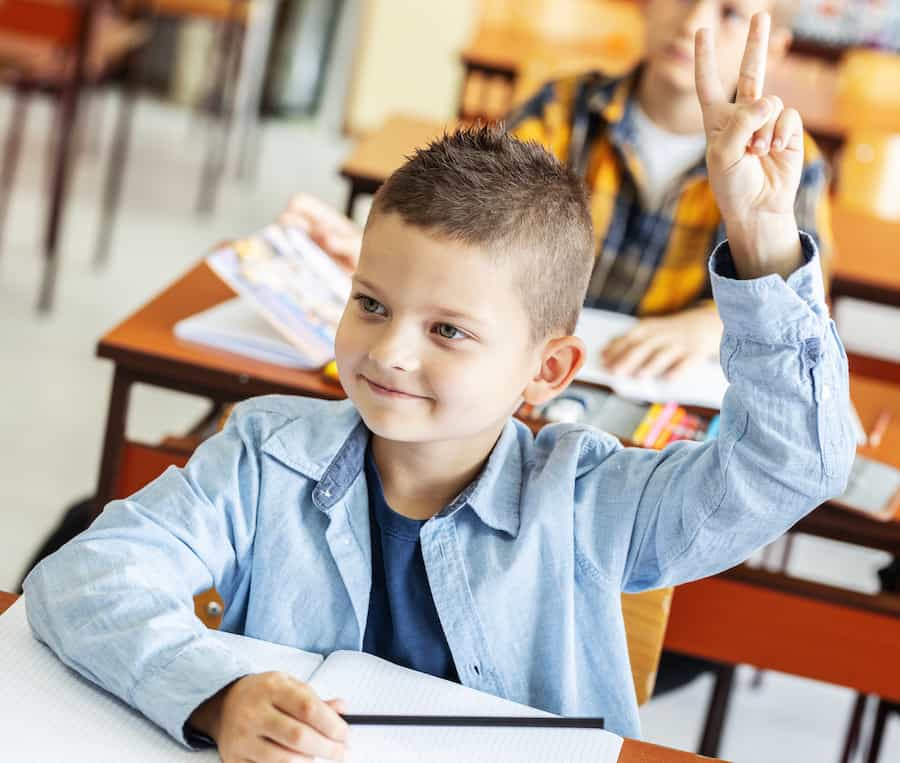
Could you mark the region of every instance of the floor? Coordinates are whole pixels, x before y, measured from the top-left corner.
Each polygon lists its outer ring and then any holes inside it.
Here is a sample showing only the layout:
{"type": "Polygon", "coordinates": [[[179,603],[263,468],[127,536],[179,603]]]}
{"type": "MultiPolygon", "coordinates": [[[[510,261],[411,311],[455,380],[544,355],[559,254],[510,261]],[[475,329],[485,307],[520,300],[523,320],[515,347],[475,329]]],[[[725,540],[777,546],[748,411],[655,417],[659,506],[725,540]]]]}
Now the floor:
{"type": "MultiPolygon", "coordinates": [[[[56,308],[50,316],[38,317],[34,311],[39,273],[38,250],[43,208],[44,160],[49,111],[45,104],[35,104],[26,135],[26,153],[0,252],[0,366],[3,378],[0,417],[0,590],[13,588],[29,556],[69,503],[90,494],[95,485],[111,377],[111,365],[93,356],[98,337],[196,261],[214,242],[256,229],[277,215],[293,190],[304,189],[340,206],[347,190],[335,171],[348,146],[331,129],[318,124],[279,122],[265,125],[257,179],[252,183],[226,182],[215,214],[201,219],[192,212],[202,156],[204,132],[185,111],[148,98],[140,100],[133,151],[128,163],[123,208],[117,224],[111,263],[103,272],[94,272],[91,261],[101,174],[116,103],[113,96],[99,102],[93,123],[100,138],[88,142],[76,177],[66,223],[56,308]]],[[[736,763],[836,762],[854,694],[847,690],[778,674],[766,674],[760,689],[750,687],[753,671],[742,667],[721,756],[736,763]]],[[[864,590],[874,590],[876,569],[886,561],[884,555],[803,537],[797,543],[792,572],[864,590]]],[[[696,743],[712,681],[705,678],[650,704],[641,711],[646,739],[690,750],[696,743]]],[[[187,396],[139,388],[134,396],[128,434],[151,441],[167,433],[179,431],[205,408],[202,403],[187,396]]],[[[891,720],[881,761],[900,760],[900,719],[891,720]]],[[[0,124],[5,124],[10,104],[0,98],[0,124]]]]}

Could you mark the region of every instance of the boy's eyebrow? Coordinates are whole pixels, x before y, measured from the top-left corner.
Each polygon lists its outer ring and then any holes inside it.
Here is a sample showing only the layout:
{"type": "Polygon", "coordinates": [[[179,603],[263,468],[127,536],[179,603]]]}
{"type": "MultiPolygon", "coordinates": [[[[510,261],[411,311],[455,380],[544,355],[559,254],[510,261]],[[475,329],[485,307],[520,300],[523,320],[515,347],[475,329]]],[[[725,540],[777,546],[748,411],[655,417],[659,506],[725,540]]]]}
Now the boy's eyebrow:
{"type": "Polygon", "coordinates": [[[356,282],[359,285],[374,291],[380,291],[377,286],[354,273],[352,280],[356,282]]]}
{"type": "MultiPolygon", "coordinates": [[[[452,319],[460,319],[472,322],[481,322],[481,319],[469,313],[438,305],[432,305],[431,309],[435,312],[452,319]]],[[[382,293],[380,289],[374,284],[366,279],[354,274],[353,281],[358,285],[377,293],[382,293]]]]}

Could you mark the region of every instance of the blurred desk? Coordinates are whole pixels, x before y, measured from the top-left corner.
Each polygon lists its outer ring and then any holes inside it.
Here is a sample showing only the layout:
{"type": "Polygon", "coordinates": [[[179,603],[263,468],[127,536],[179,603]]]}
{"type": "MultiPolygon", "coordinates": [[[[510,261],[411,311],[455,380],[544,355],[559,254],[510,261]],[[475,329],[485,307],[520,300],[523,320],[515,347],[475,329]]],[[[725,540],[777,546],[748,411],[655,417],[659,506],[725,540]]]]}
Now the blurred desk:
{"type": "Polygon", "coordinates": [[[0,591],[0,615],[15,602],[18,596],[14,594],[0,591]]]}
{"type": "Polygon", "coordinates": [[[438,137],[446,130],[452,130],[457,126],[457,122],[442,123],[403,115],[393,115],[379,128],[358,141],[350,156],[342,163],[339,173],[351,183],[345,209],[346,216],[352,218],[356,200],[361,194],[374,194],[391,173],[403,164],[406,156],[438,137]]]}
{"type": "Polygon", "coordinates": [[[893,306],[900,306],[900,222],[884,220],[867,213],[836,204],[831,212],[837,252],[835,258],[832,285],[832,297],[848,296],[893,306]]]}
{"type": "MultiPolygon", "coordinates": [[[[632,739],[625,739],[619,757],[619,763],[704,763],[715,763],[712,759],[698,756],[694,754],[663,747],[632,739]]],[[[16,601],[18,596],[0,590],[0,616],[16,601]]]]}
{"type": "MultiPolygon", "coordinates": [[[[794,526],[793,531],[808,534],[888,552],[895,556],[900,556],[900,517],[896,517],[891,521],[881,521],[826,503],[808,515],[794,526]]],[[[866,431],[870,432],[881,412],[887,409],[892,415],[879,447],[863,446],[857,449],[860,455],[890,464],[900,469],[900,385],[851,373],[851,398],[866,431]]]]}
{"type": "Polygon", "coordinates": [[[116,495],[123,476],[119,471],[124,459],[139,460],[148,458],[164,467],[171,455],[151,447],[127,442],[125,429],[131,386],[137,382],[205,397],[217,403],[227,403],[258,395],[278,393],[330,398],[343,398],[343,390],[337,385],[327,381],[317,372],[302,371],[260,361],[179,339],[174,335],[174,325],[180,320],[236,296],[204,263],[200,263],[103,337],[97,346],[97,356],[112,360],[115,368],[108,413],[97,493],[97,512],[116,495]],[[137,449],[137,459],[130,459],[129,450],[137,449]]]}
{"type": "MultiPolygon", "coordinates": [[[[850,297],[900,308],[900,221],[887,221],[836,203],[831,211],[836,248],[832,275],[831,298],[836,301],[842,297],[850,297]]],[[[888,359],[848,352],[851,372],[858,376],[864,375],[900,384],[900,364],[888,359]]]]}

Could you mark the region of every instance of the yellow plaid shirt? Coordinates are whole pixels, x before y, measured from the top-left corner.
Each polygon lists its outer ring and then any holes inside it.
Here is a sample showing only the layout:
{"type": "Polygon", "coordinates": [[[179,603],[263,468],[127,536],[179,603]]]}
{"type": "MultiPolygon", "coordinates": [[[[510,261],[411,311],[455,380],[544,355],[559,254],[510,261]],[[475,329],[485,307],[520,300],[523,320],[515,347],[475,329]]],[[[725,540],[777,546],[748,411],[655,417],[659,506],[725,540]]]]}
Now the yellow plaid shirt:
{"type": "MultiPolygon", "coordinates": [[[[683,175],[677,188],[665,196],[660,209],[643,208],[638,191],[645,175],[636,150],[632,94],[640,70],[623,78],[614,79],[595,72],[550,82],[507,118],[507,127],[517,138],[539,142],[583,177],[591,193],[591,211],[595,230],[597,258],[585,305],[639,315],[659,315],[683,309],[711,296],[706,262],[715,245],[726,237],[703,160],[683,175]]],[[[810,136],[804,135],[805,161],[795,208],[798,225],[817,241],[825,270],[832,247],[826,165],[810,136]]]]}

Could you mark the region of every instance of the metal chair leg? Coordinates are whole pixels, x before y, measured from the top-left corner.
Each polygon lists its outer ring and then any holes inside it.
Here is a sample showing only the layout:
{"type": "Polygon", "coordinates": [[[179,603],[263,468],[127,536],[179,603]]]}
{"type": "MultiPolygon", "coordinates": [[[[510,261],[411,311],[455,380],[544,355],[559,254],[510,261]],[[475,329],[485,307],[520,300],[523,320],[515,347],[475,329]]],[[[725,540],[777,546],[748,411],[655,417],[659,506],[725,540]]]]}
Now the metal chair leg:
{"type": "Polygon", "coordinates": [[[878,703],[875,721],[870,739],[868,753],[866,759],[866,763],[877,763],[880,753],[888,714],[893,711],[897,711],[898,707],[887,702],[881,698],[878,703]]]}
{"type": "Polygon", "coordinates": [[[24,133],[30,94],[25,87],[17,86],[15,89],[13,111],[6,137],[2,168],[0,175],[0,245],[2,245],[3,235],[9,203],[20,157],[22,140],[24,133]]]}
{"type": "Polygon", "coordinates": [[[232,2],[233,10],[223,30],[214,92],[211,107],[214,138],[208,142],[196,205],[196,209],[199,214],[208,214],[213,211],[222,177],[224,173],[232,114],[231,101],[231,88],[229,82],[231,70],[238,65],[239,45],[241,34],[240,22],[236,18],[237,2],[232,2]]]}
{"type": "Polygon", "coordinates": [[[53,177],[50,202],[44,246],[44,269],[37,306],[38,312],[47,313],[52,307],[58,264],[59,235],[71,167],[70,155],[77,121],[79,100],[82,90],[86,57],[95,11],[95,3],[86,3],[81,14],[74,73],[61,92],[58,114],[59,133],[53,165],[53,177]]]}
{"type": "Polygon", "coordinates": [[[859,693],[856,698],[845,738],[845,744],[840,759],[840,763],[851,763],[859,744],[867,699],[867,695],[859,693]]]}
{"type": "Polygon", "coordinates": [[[119,204],[130,140],[137,95],[138,63],[138,54],[133,52],[126,66],[124,85],[121,89],[119,111],[113,143],[108,163],[98,235],[93,258],[94,268],[104,267],[108,262],[113,227],[119,204]]]}
{"type": "Polygon", "coordinates": [[[736,672],[736,666],[724,664],[718,668],[713,692],[708,709],[700,744],[697,750],[699,754],[711,757],[717,757],[726,720],[736,672]]]}

